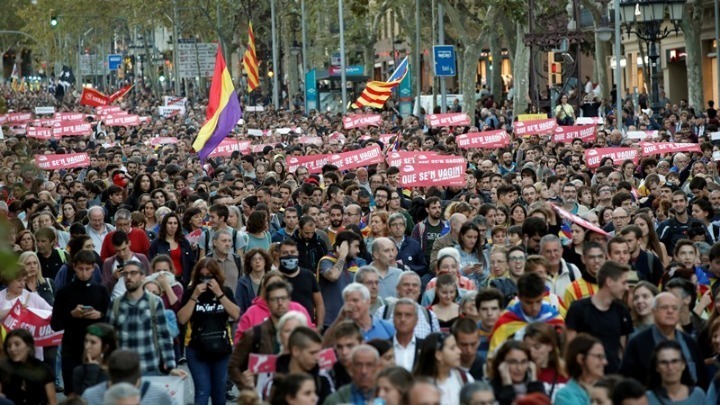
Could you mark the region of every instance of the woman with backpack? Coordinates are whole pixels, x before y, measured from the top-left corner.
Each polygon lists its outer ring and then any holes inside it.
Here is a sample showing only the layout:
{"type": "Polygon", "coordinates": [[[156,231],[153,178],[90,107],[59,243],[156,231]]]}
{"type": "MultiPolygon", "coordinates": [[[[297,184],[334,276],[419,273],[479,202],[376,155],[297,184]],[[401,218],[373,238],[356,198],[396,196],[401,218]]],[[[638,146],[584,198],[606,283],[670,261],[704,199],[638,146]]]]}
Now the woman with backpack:
{"type": "Polygon", "coordinates": [[[225,387],[229,359],[232,351],[231,328],[230,322],[240,317],[240,309],[236,304],[230,288],[224,286],[224,275],[217,261],[211,258],[203,258],[196,265],[192,273],[190,283],[183,297],[182,307],[178,313],[178,322],[188,325],[185,336],[186,356],[195,387],[194,404],[207,405],[211,397],[213,404],[226,404],[225,387]]]}

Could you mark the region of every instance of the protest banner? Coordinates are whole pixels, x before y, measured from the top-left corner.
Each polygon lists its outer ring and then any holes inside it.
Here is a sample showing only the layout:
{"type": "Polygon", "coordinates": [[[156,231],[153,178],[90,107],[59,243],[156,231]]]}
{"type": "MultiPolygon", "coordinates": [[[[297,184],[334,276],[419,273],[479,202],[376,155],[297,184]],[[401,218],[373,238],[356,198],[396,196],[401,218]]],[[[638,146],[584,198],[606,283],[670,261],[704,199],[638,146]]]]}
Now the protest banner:
{"type": "Polygon", "coordinates": [[[278,355],[270,354],[262,354],[250,353],[248,361],[248,368],[253,374],[266,373],[274,373],[276,370],[276,364],[278,355]]]}
{"type": "Polygon", "coordinates": [[[155,137],[157,138],[152,138],[150,141],[150,145],[153,146],[157,146],[169,144],[175,144],[179,142],[179,139],[175,137],[155,137]]]}
{"type": "Polygon", "coordinates": [[[36,163],[39,168],[44,170],[65,169],[69,169],[81,167],[88,167],[90,164],[90,159],[88,153],[73,153],[69,154],[53,154],[35,155],[34,158],[36,163]]]}
{"type": "Polygon", "coordinates": [[[83,113],[61,112],[57,112],[59,113],[55,113],[54,117],[55,119],[59,119],[61,121],[81,121],[85,119],[85,115],[83,113]]]}
{"type": "Polygon", "coordinates": [[[92,134],[93,130],[92,128],[92,124],[88,122],[76,121],[62,121],[53,125],[53,134],[55,137],[72,136],[84,136],[92,134]]]}
{"type": "Polygon", "coordinates": [[[320,173],[323,166],[328,163],[329,157],[332,155],[326,154],[314,154],[316,155],[302,156],[288,156],[286,159],[288,172],[294,173],[298,167],[303,167],[307,168],[310,174],[316,173],[320,173]]]}
{"type": "Polygon", "coordinates": [[[603,123],[603,118],[601,117],[578,117],[575,121],[575,125],[602,125],[603,123]]]}
{"type": "Polygon", "coordinates": [[[658,136],[658,131],[628,131],[625,136],[629,139],[640,140],[644,140],[648,138],[657,138],[658,136]]]}
{"type": "Polygon", "coordinates": [[[186,105],[188,100],[187,97],[186,97],[185,97],[163,96],[164,107],[165,106],[184,106],[186,105]]]}
{"type": "Polygon", "coordinates": [[[167,118],[172,117],[178,115],[185,115],[186,111],[186,107],[183,105],[174,105],[170,106],[162,106],[158,107],[158,113],[159,115],[167,118]]]}
{"type": "Polygon", "coordinates": [[[26,132],[26,137],[44,140],[48,140],[52,139],[53,135],[53,129],[46,127],[40,127],[28,126],[26,132]]]}
{"type": "Polygon", "coordinates": [[[348,116],[342,118],[344,128],[349,129],[372,126],[379,126],[382,122],[382,116],[379,114],[360,114],[356,115],[348,116]]]}
{"type": "Polygon", "coordinates": [[[174,376],[142,376],[142,382],[146,381],[155,386],[162,388],[170,397],[173,404],[186,404],[185,399],[185,385],[187,382],[186,378],[174,376]]]}
{"type": "Polygon", "coordinates": [[[24,123],[33,120],[32,113],[28,112],[23,112],[21,113],[10,113],[0,117],[4,117],[0,120],[0,124],[4,124],[7,123],[8,125],[24,123]]]}
{"type": "Polygon", "coordinates": [[[198,244],[203,231],[201,230],[203,229],[196,229],[196,230],[185,235],[186,240],[193,246],[197,246],[198,244]]]}
{"type": "Polygon", "coordinates": [[[463,134],[456,137],[455,141],[459,148],[464,149],[476,148],[493,149],[503,147],[510,144],[510,138],[505,130],[501,129],[502,130],[497,130],[482,132],[475,132],[463,134]]]}
{"type": "Polygon", "coordinates": [[[387,154],[386,160],[389,166],[400,167],[406,164],[415,164],[417,161],[424,160],[431,156],[435,156],[439,155],[435,152],[429,151],[395,151],[387,154]]]}
{"type": "Polygon", "coordinates": [[[645,142],[641,142],[643,156],[668,153],[693,152],[702,153],[700,145],[696,143],[677,143],[663,142],[659,143],[645,142]]]}
{"type": "Polygon", "coordinates": [[[55,107],[53,106],[39,106],[35,107],[35,114],[38,115],[53,115],[55,112],[55,107]]]}
{"type": "Polygon", "coordinates": [[[520,121],[513,123],[513,128],[515,135],[519,137],[524,136],[553,134],[557,125],[556,119],[540,119],[542,120],[520,121]]]}
{"type": "Polygon", "coordinates": [[[362,149],[330,155],[328,159],[328,164],[337,166],[339,170],[346,170],[380,163],[385,159],[378,144],[373,144],[373,145],[362,149]]]}
{"type": "Polygon", "coordinates": [[[522,122],[523,121],[541,120],[549,118],[547,117],[549,116],[545,113],[540,113],[538,114],[522,114],[518,115],[517,120],[522,122]]]}
{"type": "Polygon", "coordinates": [[[251,143],[252,142],[248,140],[240,141],[236,138],[224,138],[221,142],[208,156],[212,158],[217,157],[230,157],[234,151],[244,152],[249,150],[251,143]]]}
{"type": "Polygon", "coordinates": [[[300,136],[298,139],[299,143],[304,145],[305,144],[323,145],[323,141],[321,137],[313,136],[300,136]]]}
{"type": "Polygon", "coordinates": [[[573,142],[576,138],[586,142],[596,139],[596,126],[590,125],[585,125],[583,126],[560,126],[556,127],[552,138],[553,142],[562,143],[573,142]]]}
{"type": "Polygon", "coordinates": [[[400,184],[406,187],[448,186],[466,186],[465,173],[466,163],[463,158],[463,162],[451,163],[429,163],[426,161],[420,161],[415,164],[409,164],[403,165],[400,169],[400,184]]]}
{"type": "Polygon", "coordinates": [[[114,114],[110,115],[107,115],[102,119],[105,125],[110,126],[123,126],[127,127],[132,126],[139,126],[141,122],[141,118],[137,115],[122,115],[118,116],[114,114]]]}
{"type": "Polygon", "coordinates": [[[625,160],[633,160],[636,165],[639,159],[638,154],[638,150],[635,148],[619,147],[612,147],[610,148],[603,148],[589,149],[585,150],[585,162],[587,167],[591,169],[599,167],[602,160],[607,157],[611,158],[616,166],[625,160]]]}
{"type": "Polygon", "coordinates": [[[107,96],[99,91],[87,87],[83,87],[80,100],[79,101],[80,104],[94,107],[105,106],[109,104],[109,100],[107,96]]]}
{"type": "Polygon", "coordinates": [[[448,113],[446,114],[431,114],[426,117],[430,127],[456,126],[465,126],[470,125],[471,121],[469,117],[466,113],[448,113]]]}
{"type": "Polygon", "coordinates": [[[610,236],[607,232],[600,228],[594,225],[588,221],[559,207],[553,203],[553,207],[561,217],[586,229],[587,230],[599,233],[605,236],[610,236]]]}
{"type": "Polygon", "coordinates": [[[100,115],[105,115],[113,113],[120,113],[125,111],[119,106],[99,106],[95,108],[96,112],[100,115]]]}
{"type": "Polygon", "coordinates": [[[50,327],[51,311],[32,308],[27,308],[22,305],[21,300],[17,300],[10,310],[7,316],[3,321],[2,324],[8,331],[16,329],[24,329],[29,331],[33,336],[35,347],[57,346],[62,342],[63,331],[56,332],[50,327]]]}

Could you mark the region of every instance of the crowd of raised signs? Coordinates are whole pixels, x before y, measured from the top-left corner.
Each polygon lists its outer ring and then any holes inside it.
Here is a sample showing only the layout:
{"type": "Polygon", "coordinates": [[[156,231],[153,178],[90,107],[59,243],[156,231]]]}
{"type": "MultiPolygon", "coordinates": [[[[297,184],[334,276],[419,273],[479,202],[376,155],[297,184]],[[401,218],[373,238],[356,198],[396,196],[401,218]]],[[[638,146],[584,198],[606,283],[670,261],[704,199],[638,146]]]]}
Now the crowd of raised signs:
{"type": "Polygon", "coordinates": [[[395,110],[331,113],[275,110],[270,106],[242,106],[244,117],[204,162],[190,147],[206,119],[205,100],[155,94],[136,87],[119,99],[91,106],[70,93],[59,101],[47,90],[18,92],[0,84],[5,111],[0,117],[0,210],[6,218],[6,249],[19,257],[1,268],[0,317],[4,350],[0,367],[0,403],[56,404],[60,390],[66,403],[174,403],[367,404],[718,404],[720,337],[720,228],[719,121],[714,107],[669,103],[655,110],[638,108],[628,98],[621,113],[588,118],[563,98],[554,115],[513,112],[512,102],[481,97],[471,117],[459,106],[402,118],[395,110]],[[192,380],[194,398],[182,399],[183,386],[192,380]]]}

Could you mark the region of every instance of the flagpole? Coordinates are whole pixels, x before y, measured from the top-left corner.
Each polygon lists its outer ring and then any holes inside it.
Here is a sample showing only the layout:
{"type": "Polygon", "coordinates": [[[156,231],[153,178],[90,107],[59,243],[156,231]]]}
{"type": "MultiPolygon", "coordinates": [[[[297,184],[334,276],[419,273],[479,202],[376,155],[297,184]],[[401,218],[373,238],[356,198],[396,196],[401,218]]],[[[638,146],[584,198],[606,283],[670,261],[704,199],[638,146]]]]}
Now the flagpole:
{"type": "Polygon", "coordinates": [[[279,94],[279,90],[278,75],[279,71],[278,66],[278,47],[277,40],[276,23],[275,0],[271,0],[271,19],[272,39],[273,51],[272,55],[273,61],[273,104],[276,111],[278,111],[280,107],[279,94]]]}
{"type": "Polygon", "coordinates": [[[346,71],[345,48],[344,35],[343,0],[338,0],[339,23],[340,33],[340,51],[341,73],[341,83],[342,105],[342,112],[344,115],[347,111],[347,102],[346,71]]]}

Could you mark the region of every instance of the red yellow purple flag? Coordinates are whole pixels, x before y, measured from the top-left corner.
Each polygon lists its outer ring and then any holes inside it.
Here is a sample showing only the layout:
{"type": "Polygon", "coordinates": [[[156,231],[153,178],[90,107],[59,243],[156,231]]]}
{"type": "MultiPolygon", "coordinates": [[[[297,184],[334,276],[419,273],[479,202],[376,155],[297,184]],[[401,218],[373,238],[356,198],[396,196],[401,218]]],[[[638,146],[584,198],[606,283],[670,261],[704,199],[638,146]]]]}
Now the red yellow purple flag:
{"type": "Polygon", "coordinates": [[[228,70],[220,47],[218,47],[215,66],[209,96],[209,100],[206,114],[207,120],[200,130],[192,146],[203,162],[208,156],[232,130],[242,116],[242,111],[228,70]]]}

